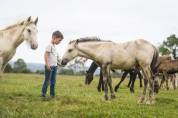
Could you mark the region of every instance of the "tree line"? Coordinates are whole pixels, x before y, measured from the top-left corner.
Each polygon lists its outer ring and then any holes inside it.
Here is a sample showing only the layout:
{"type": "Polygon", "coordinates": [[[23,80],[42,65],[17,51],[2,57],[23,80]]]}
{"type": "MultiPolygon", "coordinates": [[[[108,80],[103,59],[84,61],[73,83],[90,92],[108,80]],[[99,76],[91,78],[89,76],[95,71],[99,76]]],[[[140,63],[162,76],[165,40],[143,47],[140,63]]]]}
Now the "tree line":
{"type": "MultiPolygon", "coordinates": [[[[40,70],[35,70],[37,71],[31,70],[27,67],[27,66],[26,62],[22,59],[19,59],[12,64],[8,63],[4,71],[4,73],[33,73],[42,74],[46,73],[43,71],[45,71],[44,69],[40,70]]],[[[69,68],[65,68],[59,67],[58,72],[59,74],[70,75],[75,75],[73,74],[78,75],[84,75],[85,73],[84,69],[83,71],[75,72],[73,69],[69,68]]]]}
{"type": "Polygon", "coordinates": [[[5,73],[32,73],[32,71],[27,68],[27,65],[23,59],[18,59],[18,60],[14,62],[13,66],[10,64],[9,63],[7,64],[5,69],[4,70],[5,73]]]}

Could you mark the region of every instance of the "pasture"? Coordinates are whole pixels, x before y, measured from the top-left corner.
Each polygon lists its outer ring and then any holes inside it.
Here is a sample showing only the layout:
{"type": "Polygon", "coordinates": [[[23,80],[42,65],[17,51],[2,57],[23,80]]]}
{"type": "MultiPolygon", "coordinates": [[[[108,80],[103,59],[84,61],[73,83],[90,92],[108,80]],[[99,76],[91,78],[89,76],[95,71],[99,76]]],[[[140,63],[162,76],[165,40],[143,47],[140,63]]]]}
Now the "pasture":
{"type": "MultiPolygon", "coordinates": [[[[48,97],[44,99],[40,97],[41,92],[41,88],[43,81],[43,75],[27,74],[4,74],[0,81],[0,118],[177,118],[178,114],[178,90],[168,90],[170,91],[162,90],[156,97],[156,103],[153,105],[147,105],[143,104],[139,105],[137,103],[138,98],[141,94],[142,90],[138,86],[138,80],[136,81],[135,86],[135,94],[131,94],[127,86],[128,81],[125,81],[121,86],[120,90],[116,94],[116,99],[107,101],[104,101],[103,97],[104,93],[99,93],[96,88],[99,79],[95,77],[94,81],[88,86],[84,85],[84,76],[74,76],[58,75],[57,79],[56,88],[56,98],[52,99],[48,97]]],[[[114,87],[119,80],[120,79],[114,77],[113,82],[114,87]]]]}

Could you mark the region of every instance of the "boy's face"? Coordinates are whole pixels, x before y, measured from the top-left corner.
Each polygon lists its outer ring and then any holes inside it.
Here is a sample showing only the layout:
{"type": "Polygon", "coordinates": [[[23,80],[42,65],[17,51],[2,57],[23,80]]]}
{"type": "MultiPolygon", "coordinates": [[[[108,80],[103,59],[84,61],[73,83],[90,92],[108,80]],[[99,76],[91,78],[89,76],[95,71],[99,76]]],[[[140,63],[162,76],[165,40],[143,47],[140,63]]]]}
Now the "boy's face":
{"type": "Polygon", "coordinates": [[[53,37],[53,40],[54,44],[58,45],[62,40],[60,37],[53,37]]]}

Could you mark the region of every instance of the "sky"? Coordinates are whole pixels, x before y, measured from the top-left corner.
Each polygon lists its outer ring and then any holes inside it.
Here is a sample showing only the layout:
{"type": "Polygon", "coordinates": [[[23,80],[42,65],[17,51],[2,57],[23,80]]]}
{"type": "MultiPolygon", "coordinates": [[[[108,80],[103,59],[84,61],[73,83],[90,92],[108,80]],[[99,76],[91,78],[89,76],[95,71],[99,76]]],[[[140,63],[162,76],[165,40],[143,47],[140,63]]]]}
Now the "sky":
{"type": "Polygon", "coordinates": [[[178,35],[178,1],[176,0],[0,0],[0,27],[1,29],[18,21],[26,19],[28,16],[32,16],[34,19],[38,16],[39,20],[37,27],[38,31],[38,40],[39,46],[37,50],[31,50],[28,45],[24,42],[18,47],[15,55],[12,60],[15,61],[19,58],[23,59],[27,62],[44,63],[44,58],[45,47],[50,43],[51,39],[51,35],[54,30],[60,30],[64,35],[64,40],[57,47],[58,53],[62,56],[66,48],[69,41],[78,38],[90,36],[95,36],[99,37],[104,40],[111,40],[115,42],[124,42],[141,38],[149,41],[155,45],[159,46],[158,45],[169,36],[172,34],[178,35]]]}

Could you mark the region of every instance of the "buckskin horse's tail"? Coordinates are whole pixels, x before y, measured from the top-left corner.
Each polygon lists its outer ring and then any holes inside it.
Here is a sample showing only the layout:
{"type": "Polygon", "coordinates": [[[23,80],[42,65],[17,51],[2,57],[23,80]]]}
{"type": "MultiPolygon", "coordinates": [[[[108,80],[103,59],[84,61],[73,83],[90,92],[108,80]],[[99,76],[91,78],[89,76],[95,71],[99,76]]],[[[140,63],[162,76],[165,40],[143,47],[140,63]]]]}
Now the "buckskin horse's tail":
{"type": "Polygon", "coordinates": [[[155,72],[156,73],[157,64],[158,56],[159,58],[159,53],[155,46],[153,46],[154,50],[154,53],[153,58],[151,64],[151,69],[154,75],[155,72]]]}

